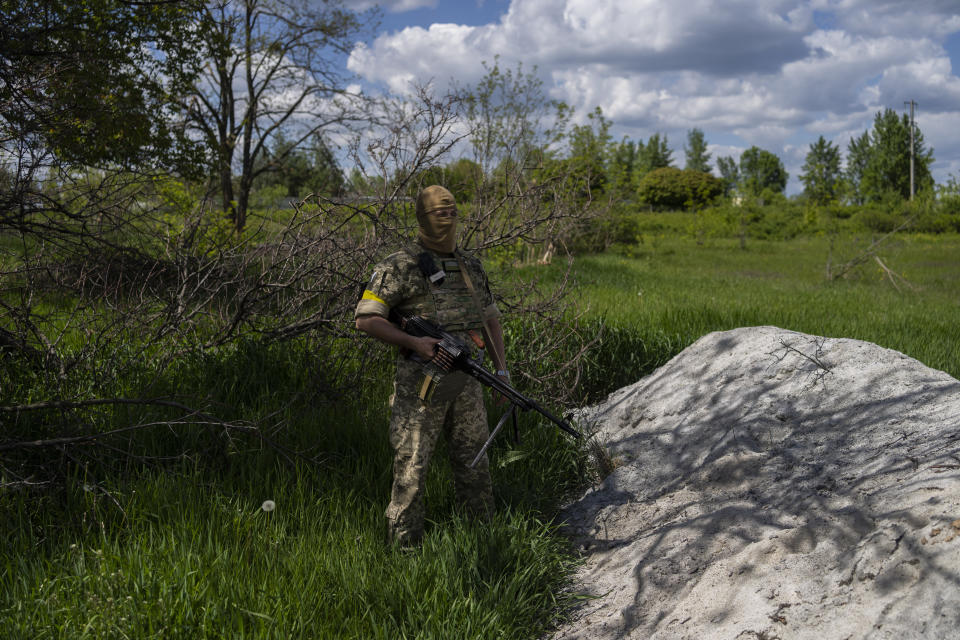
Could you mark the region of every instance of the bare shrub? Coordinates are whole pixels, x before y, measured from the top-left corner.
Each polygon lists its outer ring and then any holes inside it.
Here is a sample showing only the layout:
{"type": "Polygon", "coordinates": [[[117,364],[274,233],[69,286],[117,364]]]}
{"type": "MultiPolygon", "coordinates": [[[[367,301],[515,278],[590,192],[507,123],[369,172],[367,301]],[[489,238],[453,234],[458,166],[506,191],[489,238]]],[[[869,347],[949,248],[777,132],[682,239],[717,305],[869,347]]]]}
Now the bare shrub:
{"type": "MultiPolygon", "coordinates": [[[[0,351],[6,370],[1,414],[17,426],[0,437],[0,465],[24,483],[43,463],[42,450],[57,450],[75,460],[131,456],[124,444],[133,432],[158,429],[209,429],[218,448],[242,436],[294,457],[282,444],[283,419],[227,419],[230,408],[217,406],[199,389],[181,389],[171,395],[164,381],[184,358],[212,353],[247,339],[270,343],[309,339],[324,379],[314,387],[329,400],[371,379],[371,371],[387,367],[388,352],[353,331],[352,312],[373,264],[411,238],[416,225],[411,196],[426,171],[444,160],[476,130],[464,125],[463,96],[434,97],[422,88],[411,99],[383,104],[368,134],[353,141],[353,157],[376,191],[339,199],[311,196],[283,211],[251,216],[246,230],[238,234],[203,191],[170,178],[117,170],[77,171],[52,164],[17,173],[19,200],[4,209],[0,223],[3,254],[0,263],[0,351]]],[[[563,228],[582,216],[585,204],[568,195],[563,174],[537,180],[532,147],[503,171],[481,176],[477,199],[465,207],[461,244],[494,261],[515,261],[518,247],[561,241],[563,228]]],[[[582,335],[567,297],[571,283],[565,277],[558,286],[543,287],[535,281],[505,281],[494,291],[509,319],[515,317],[516,370],[544,396],[568,401],[579,378],[581,357],[595,337],[582,335]]]]}

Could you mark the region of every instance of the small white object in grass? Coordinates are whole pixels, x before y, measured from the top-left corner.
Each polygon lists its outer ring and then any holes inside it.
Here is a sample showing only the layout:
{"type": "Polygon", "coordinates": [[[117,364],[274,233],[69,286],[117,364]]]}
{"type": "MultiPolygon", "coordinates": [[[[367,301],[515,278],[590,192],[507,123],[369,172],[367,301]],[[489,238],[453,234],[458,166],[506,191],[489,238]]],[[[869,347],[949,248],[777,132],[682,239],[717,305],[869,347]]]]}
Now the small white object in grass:
{"type": "Polygon", "coordinates": [[[275,502],[272,500],[266,500],[261,504],[261,509],[265,512],[272,512],[275,508],[275,502]]]}

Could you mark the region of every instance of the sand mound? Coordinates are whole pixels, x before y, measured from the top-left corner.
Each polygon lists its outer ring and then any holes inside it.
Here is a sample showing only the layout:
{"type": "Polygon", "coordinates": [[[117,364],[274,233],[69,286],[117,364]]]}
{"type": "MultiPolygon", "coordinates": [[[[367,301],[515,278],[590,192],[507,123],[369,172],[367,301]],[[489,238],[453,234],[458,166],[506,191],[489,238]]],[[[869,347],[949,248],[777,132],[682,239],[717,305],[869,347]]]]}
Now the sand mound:
{"type": "Polygon", "coordinates": [[[960,382],[897,352],[856,340],[820,338],[767,326],[708,334],[650,376],[611,395],[603,404],[583,410],[578,421],[591,424],[619,466],[606,480],[564,511],[569,531],[586,556],[576,589],[598,597],[584,602],[556,639],[735,639],[960,638],[960,382]]]}

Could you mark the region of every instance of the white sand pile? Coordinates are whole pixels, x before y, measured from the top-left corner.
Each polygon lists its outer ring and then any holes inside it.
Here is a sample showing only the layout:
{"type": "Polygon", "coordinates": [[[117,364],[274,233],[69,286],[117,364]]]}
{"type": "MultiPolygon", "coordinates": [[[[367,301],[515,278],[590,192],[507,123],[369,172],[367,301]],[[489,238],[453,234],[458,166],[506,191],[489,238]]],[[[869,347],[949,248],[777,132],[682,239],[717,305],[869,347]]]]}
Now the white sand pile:
{"type": "Polygon", "coordinates": [[[587,557],[576,590],[597,596],[583,604],[555,638],[595,640],[615,638],[789,640],[960,638],[960,382],[899,353],[857,340],[820,338],[770,327],[754,327],[707,335],[648,377],[611,395],[603,404],[584,410],[579,420],[592,423],[620,467],[565,512],[570,532],[587,557]]]}

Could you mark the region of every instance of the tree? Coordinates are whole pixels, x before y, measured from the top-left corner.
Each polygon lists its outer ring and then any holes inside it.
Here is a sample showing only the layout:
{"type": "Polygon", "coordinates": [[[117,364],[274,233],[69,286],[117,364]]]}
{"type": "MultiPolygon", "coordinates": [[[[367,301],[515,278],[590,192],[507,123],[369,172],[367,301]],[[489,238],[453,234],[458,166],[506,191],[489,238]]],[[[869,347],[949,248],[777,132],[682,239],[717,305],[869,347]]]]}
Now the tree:
{"type": "MultiPolygon", "coordinates": [[[[106,344],[123,344],[112,340],[129,325],[101,321],[98,306],[127,308],[127,301],[115,305],[104,299],[120,281],[137,279],[145,246],[153,244],[155,185],[168,170],[190,171],[192,143],[168,118],[169,96],[191,81],[198,69],[192,52],[200,33],[181,6],[165,3],[139,3],[120,0],[44,1],[0,0],[0,164],[4,173],[0,190],[0,236],[7,239],[0,271],[5,290],[19,292],[0,301],[0,350],[17,362],[4,367],[34,372],[37,380],[46,380],[44,391],[66,388],[70,372],[83,369],[91,353],[106,344]],[[35,299],[47,295],[71,302],[57,309],[37,304],[35,299]],[[86,335],[80,344],[67,335],[86,335]]],[[[114,357],[120,349],[97,360],[115,371],[122,367],[114,357]]]]}
{"type": "MultiPolygon", "coordinates": [[[[560,221],[582,214],[582,203],[575,195],[583,186],[582,176],[574,175],[562,152],[572,111],[566,104],[549,98],[544,91],[542,82],[535,72],[526,72],[519,63],[515,71],[501,68],[496,58],[493,65],[484,64],[487,73],[475,86],[458,90],[472,152],[472,159],[480,168],[483,180],[474,193],[473,219],[464,222],[463,241],[479,249],[513,243],[517,245],[543,243],[549,245],[561,231],[560,221]]],[[[582,141],[586,147],[590,135],[583,129],[582,141]]]]}
{"type": "Polygon", "coordinates": [[[445,166],[437,164],[428,167],[420,171],[410,181],[406,195],[412,202],[422,188],[431,185],[441,185],[450,190],[459,206],[474,202],[477,197],[478,190],[484,185],[485,179],[479,164],[468,158],[459,158],[445,166]]]}
{"type": "Polygon", "coordinates": [[[803,166],[803,174],[799,177],[805,188],[805,192],[812,201],[818,204],[826,204],[835,198],[838,183],[841,174],[840,167],[840,155],[838,146],[829,142],[821,135],[816,142],[811,144],[803,166]]]}
{"type": "Polygon", "coordinates": [[[477,163],[467,158],[460,158],[446,166],[445,180],[441,183],[449,189],[458,203],[470,203],[475,200],[477,191],[483,181],[482,170],[477,163]]]}
{"type": "Polygon", "coordinates": [[[688,132],[688,144],[684,147],[686,158],[686,169],[708,173],[712,171],[709,163],[710,155],[707,151],[707,144],[703,133],[700,129],[694,128],[688,132]]]}
{"type": "MultiPolygon", "coordinates": [[[[894,110],[888,109],[876,114],[873,129],[870,136],[870,149],[867,162],[863,172],[861,187],[866,200],[878,200],[891,193],[906,199],[910,197],[910,123],[907,115],[898,116],[894,110]]],[[[925,149],[923,134],[916,128],[914,132],[915,182],[917,191],[934,186],[929,167],[933,161],[933,151],[925,149]]]]}
{"type": "Polygon", "coordinates": [[[590,198],[602,193],[607,182],[606,157],[610,140],[609,130],[612,122],[604,117],[600,106],[588,115],[588,120],[586,124],[573,126],[569,136],[569,149],[567,161],[569,174],[579,183],[578,193],[580,197],[590,198]]]}
{"type": "Polygon", "coordinates": [[[315,137],[314,142],[310,149],[311,170],[306,187],[312,193],[328,196],[341,194],[345,188],[346,184],[343,172],[340,168],[332,148],[327,143],[323,136],[318,133],[315,137]]]}
{"type": "Polygon", "coordinates": [[[660,168],[668,167],[672,165],[672,151],[668,146],[667,136],[664,134],[656,133],[649,138],[647,143],[639,152],[640,157],[639,164],[639,172],[641,177],[650,171],[660,168]]]}
{"type": "Polygon", "coordinates": [[[345,187],[345,179],[332,150],[320,133],[315,134],[307,146],[291,149],[292,144],[281,134],[275,139],[273,147],[257,160],[255,188],[284,185],[288,197],[299,198],[311,193],[327,196],[339,194],[345,187]]]}
{"type": "Polygon", "coordinates": [[[629,198],[633,196],[636,190],[636,175],[639,158],[638,146],[636,142],[624,138],[618,143],[610,145],[607,171],[611,194],[618,198],[629,198]]]}
{"type": "Polygon", "coordinates": [[[545,96],[542,82],[536,75],[536,70],[526,73],[519,62],[515,71],[500,68],[497,56],[492,66],[484,62],[485,75],[475,87],[459,90],[459,96],[465,106],[465,119],[470,129],[469,137],[475,161],[487,176],[507,161],[521,164],[526,160],[557,144],[564,137],[571,113],[569,106],[545,96]]]}
{"type": "Polygon", "coordinates": [[[348,53],[371,14],[356,14],[341,7],[338,1],[313,2],[309,0],[217,0],[202,7],[198,16],[207,36],[202,52],[207,62],[202,76],[184,97],[179,107],[211,151],[208,161],[210,172],[219,183],[222,205],[238,230],[244,229],[250,191],[255,178],[275,163],[281,163],[318,133],[362,118],[355,96],[348,93],[336,56],[348,53]],[[289,143],[285,155],[274,156],[269,163],[259,162],[282,132],[289,143]],[[240,171],[234,188],[234,167],[240,171]]]}
{"type": "MultiPolygon", "coordinates": [[[[170,97],[194,80],[200,68],[193,54],[201,33],[183,7],[169,3],[147,4],[112,0],[22,2],[0,0],[0,151],[0,163],[7,167],[6,183],[0,191],[0,234],[11,229],[22,236],[42,239],[44,251],[27,241],[21,249],[41,271],[49,264],[81,264],[89,255],[102,257],[119,252],[136,255],[142,235],[132,226],[150,216],[153,180],[172,170],[190,176],[199,159],[199,147],[170,117],[170,97]]],[[[23,308],[7,307],[10,317],[22,317],[21,327],[29,327],[32,308],[26,297],[23,308]]]]}
{"type": "Polygon", "coordinates": [[[848,182],[851,187],[851,196],[855,204],[863,204],[866,200],[864,191],[863,178],[870,160],[871,147],[869,131],[865,131],[860,137],[850,139],[848,147],[845,175],[848,182]]]}
{"type": "Polygon", "coordinates": [[[779,158],[771,152],[752,146],[741,155],[739,165],[740,180],[745,192],[755,195],[760,195],[766,188],[775,192],[782,193],[787,183],[788,174],[779,158]]]}
{"type": "Polygon", "coordinates": [[[725,195],[731,195],[739,183],[739,168],[736,161],[731,156],[723,156],[717,158],[718,169],[721,174],[721,178],[724,185],[724,191],[725,195]]]}
{"type": "Polygon", "coordinates": [[[188,169],[192,163],[182,155],[194,147],[168,117],[169,97],[188,85],[199,70],[192,53],[201,34],[185,12],[169,3],[158,3],[154,6],[116,0],[22,2],[2,0],[0,6],[0,143],[5,159],[18,158],[17,165],[36,169],[38,162],[49,168],[65,164],[188,169]]]}

